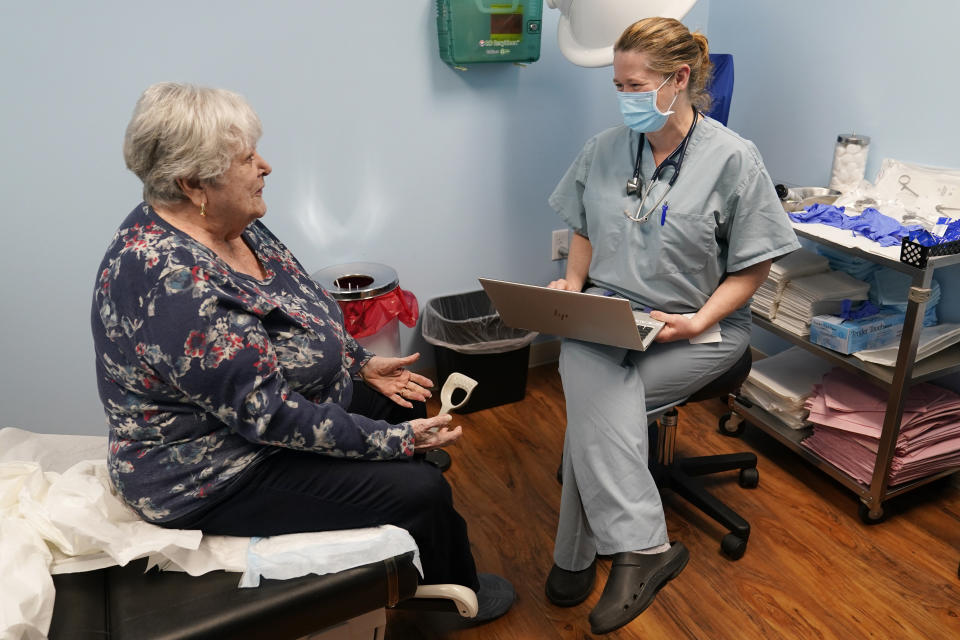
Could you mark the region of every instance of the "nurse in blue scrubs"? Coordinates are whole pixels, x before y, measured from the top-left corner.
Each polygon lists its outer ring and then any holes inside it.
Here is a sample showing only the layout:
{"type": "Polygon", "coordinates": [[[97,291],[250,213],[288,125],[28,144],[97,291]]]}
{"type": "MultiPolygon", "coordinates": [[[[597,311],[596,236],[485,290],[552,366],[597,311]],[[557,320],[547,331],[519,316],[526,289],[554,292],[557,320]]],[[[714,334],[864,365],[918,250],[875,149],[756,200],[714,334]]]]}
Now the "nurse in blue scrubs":
{"type": "Polygon", "coordinates": [[[652,308],[651,316],[666,323],[651,348],[644,352],[570,340],[564,340],[559,363],[567,409],[561,507],[552,568],[545,587],[549,600],[559,606],[574,606],[587,598],[594,587],[596,555],[613,555],[611,574],[589,620],[594,633],[607,633],[631,621],[651,604],[658,590],[685,568],[689,554],[681,542],[670,543],[658,490],[647,467],[648,443],[646,410],[680,400],[728,370],[749,346],[751,296],[766,278],[772,260],[800,247],[755,145],[705,115],[711,100],[705,88],[711,73],[707,39],[674,19],[648,18],[629,26],[614,45],[613,81],[625,123],[589,139],[548,200],[573,233],[565,278],[552,282],[550,287],[578,291],[602,290],[629,299],[636,308],[652,308]]]}

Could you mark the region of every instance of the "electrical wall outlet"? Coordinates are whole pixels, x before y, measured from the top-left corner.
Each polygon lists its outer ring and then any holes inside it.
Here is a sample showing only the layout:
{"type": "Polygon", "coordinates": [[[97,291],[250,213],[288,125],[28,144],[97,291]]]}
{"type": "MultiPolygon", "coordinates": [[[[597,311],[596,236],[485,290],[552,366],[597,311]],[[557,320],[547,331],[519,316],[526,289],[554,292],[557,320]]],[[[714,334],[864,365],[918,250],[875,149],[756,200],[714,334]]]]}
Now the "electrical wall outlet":
{"type": "Polygon", "coordinates": [[[557,229],[552,232],[551,260],[555,261],[567,258],[569,251],[569,229],[557,229]]]}

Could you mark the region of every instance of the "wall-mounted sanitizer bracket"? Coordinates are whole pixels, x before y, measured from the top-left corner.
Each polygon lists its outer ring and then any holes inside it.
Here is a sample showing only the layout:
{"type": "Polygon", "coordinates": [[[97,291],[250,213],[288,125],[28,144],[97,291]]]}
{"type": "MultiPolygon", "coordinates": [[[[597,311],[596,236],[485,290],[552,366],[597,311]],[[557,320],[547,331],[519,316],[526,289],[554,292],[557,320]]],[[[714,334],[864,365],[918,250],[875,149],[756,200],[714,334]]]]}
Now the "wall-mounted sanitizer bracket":
{"type": "Polygon", "coordinates": [[[440,57],[449,65],[459,68],[469,64],[499,62],[524,63],[534,62],[539,59],[542,18],[542,0],[437,0],[437,22],[440,57]]]}

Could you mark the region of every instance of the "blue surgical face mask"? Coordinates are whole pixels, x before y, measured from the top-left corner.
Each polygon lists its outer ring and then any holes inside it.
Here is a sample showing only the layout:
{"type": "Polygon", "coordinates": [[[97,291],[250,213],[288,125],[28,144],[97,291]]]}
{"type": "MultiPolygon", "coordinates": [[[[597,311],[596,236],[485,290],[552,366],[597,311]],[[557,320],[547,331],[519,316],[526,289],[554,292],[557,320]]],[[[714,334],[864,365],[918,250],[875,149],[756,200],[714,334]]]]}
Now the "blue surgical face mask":
{"type": "Polygon", "coordinates": [[[670,74],[656,90],[642,92],[618,92],[619,104],[626,126],[639,133],[645,133],[659,131],[664,125],[668,117],[674,112],[670,110],[674,103],[679,93],[674,98],[666,112],[661,112],[657,106],[657,98],[658,92],[674,75],[670,74]]]}

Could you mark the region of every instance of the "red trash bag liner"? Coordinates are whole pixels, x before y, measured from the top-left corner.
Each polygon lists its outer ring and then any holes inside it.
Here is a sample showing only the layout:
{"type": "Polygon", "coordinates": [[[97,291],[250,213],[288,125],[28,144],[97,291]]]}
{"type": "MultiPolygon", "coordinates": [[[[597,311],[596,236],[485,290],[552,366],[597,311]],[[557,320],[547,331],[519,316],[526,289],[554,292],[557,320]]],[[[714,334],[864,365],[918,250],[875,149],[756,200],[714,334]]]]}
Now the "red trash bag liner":
{"type": "Polygon", "coordinates": [[[417,300],[413,293],[397,287],[389,292],[373,298],[362,300],[350,300],[338,301],[344,315],[344,323],[347,330],[353,338],[362,338],[374,335],[396,317],[407,326],[412,327],[416,324],[419,312],[417,300]]]}

